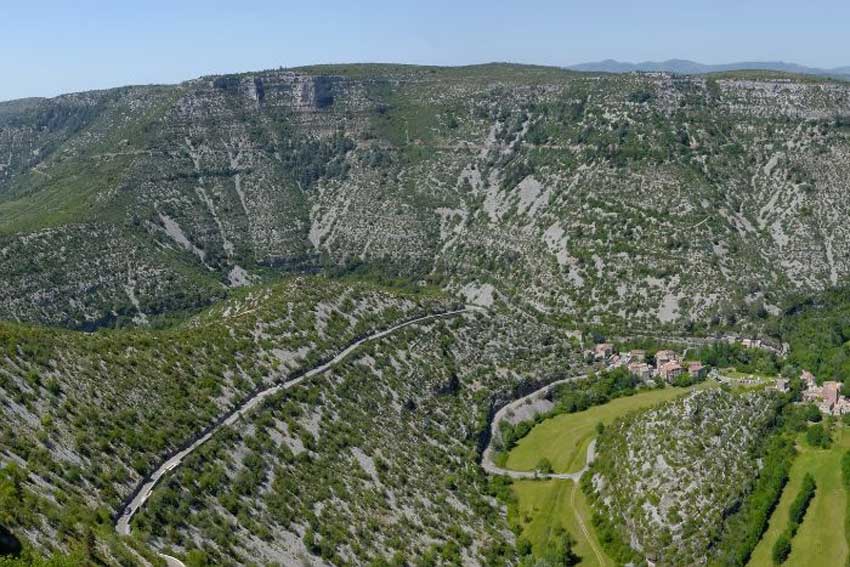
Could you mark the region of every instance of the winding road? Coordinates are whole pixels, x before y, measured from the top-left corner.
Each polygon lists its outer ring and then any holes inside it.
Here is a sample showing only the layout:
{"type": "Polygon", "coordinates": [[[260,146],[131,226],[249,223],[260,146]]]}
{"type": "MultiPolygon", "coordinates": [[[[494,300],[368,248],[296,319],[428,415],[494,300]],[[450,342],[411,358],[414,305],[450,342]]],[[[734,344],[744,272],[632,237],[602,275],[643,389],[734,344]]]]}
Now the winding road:
{"type": "Polygon", "coordinates": [[[550,383],[525,396],[508,403],[495,414],[491,423],[491,431],[490,442],[483,452],[481,466],[489,474],[509,477],[515,479],[557,479],[578,481],[594,460],[596,440],[592,440],[588,447],[585,465],[581,470],[573,473],[542,473],[534,471],[518,471],[504,468],[497,465],[493,458],[496,451],[493,447],[493,440],[500,434],[499,425],[506,418],[508,414],[526,403],[530,403],[537,399],[542,399],[552,389],[558,385],[585,378],[587,375],[579,375],[550,383]]]}
{"type": "Polygon", "coordinates": [[[604,566],[608,564],[603,553],[599,548],[576,505],[576,495],[579,489],[579,481],[595,458],[596,439],[592,440],[587,449],[585,465],[581,470],[574,473],[541,473],[534,471],[518,471],[504,468],[496,465],[493,459],[494,454],[493,441],[500,433],[499,426],[509,413],[523,405],[543,398],[553,388],[558,385],[584,378],[587,375],[579,375],[550,383],[523,397],[517,399],[504,406],[495,414],[491,424],[491,431],[490,442],[483,453],[481,466],[488,474],[504,476],[514,479],[547,479],[570,480],[574,482],[570,498],[570,504],[574,512],[578,526],[596,558],[599,565],[604,566]]]}
{"type": "MultiPolygon", "coordinates": [[[[204,444],[223,428],[233,425],[246,414],[259,406],[263,401],[279,392],[290,389],[332,368],[365,343],[380,339],[407,327],[435,319],[451,317],[465,313],[486,311],[483,307],[467,304],[464,308],[446,312],[427,315],[408,320],[355,341],[326,362],[309,370],[300,376],[291,380],[276,384],[258,392],[246,400],[237,408],[233,410],[220,422],[184,449],[170,456],[150,475],[142,480],[135,490],[135,496],[124,506],[115,524],[116,531],[122,535],[129,535],[131,531],[131,521],[136,512],[142,507],[151,495],[158,482],[167,474],[179,466],[185,458],[204,444]]],[[[176,558],[160,553],[169,566],[179,567],[184,564],[176,558]]]]}

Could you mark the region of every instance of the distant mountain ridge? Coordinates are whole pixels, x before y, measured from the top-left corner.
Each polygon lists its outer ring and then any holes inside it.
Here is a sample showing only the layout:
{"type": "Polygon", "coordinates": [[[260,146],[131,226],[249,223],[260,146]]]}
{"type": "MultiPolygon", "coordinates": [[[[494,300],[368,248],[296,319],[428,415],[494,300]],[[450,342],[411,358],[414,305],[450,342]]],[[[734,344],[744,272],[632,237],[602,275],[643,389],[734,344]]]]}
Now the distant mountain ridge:
{"type": "Polygon", "coordinates": [[[811,67],[779,61],[760,61],[738,62],[723,64],[705,64],[688,60],[678,59],[671,59],[659,62],[653,61],[647,61],[636,63],[606,59],[601,61],[583,63],[566,67],[572,70],[618,73],[633,72],[669,72],[683,74],[699,74],[740,70],[764,70],[824,76],[850,76],[850,66],[845,66],[828,69],[811,67]]]}

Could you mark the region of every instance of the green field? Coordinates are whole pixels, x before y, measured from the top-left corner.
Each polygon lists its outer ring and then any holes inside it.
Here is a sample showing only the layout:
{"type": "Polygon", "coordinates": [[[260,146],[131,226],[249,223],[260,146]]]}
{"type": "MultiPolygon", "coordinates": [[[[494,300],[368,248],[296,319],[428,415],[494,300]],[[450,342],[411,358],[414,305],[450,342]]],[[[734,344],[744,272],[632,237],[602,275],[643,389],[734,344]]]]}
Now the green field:
{"type": "MultiPolygon", "coordinates": [[[[596,425],[600,422],[607,424],[633,411],[653,406],[672,399],[686,392],[687,388],[664,388],[617,399],[581,412],[561,415],[548,419],[536,426],[508,455],[506,468],[516,470],[532,470],[542,457],[549,458],[556,472],[575,472],[584,467],[587,446],[596,434],[596,425]]],[[[552,532],[560,526],[570,533],[576,541],[575,552],[582,558],[581,567],[605,567],[615,565],[602,549],[590,523],[591,514],[584,495],[576,483],[568,480],[514,480],[513,489],[518,501],[519,522],[522,528],[522,535],[530,541],[535,551],[539,552],[552,532]]],[[[710,387],[709,382],[695,387],[710,387]]]]}
{"type": "Polygon", "coordinates": [[[783,567],[844,566],[849,552],[844,527],[847,494],[842,485],[840,464],[842,455],[850,446],[850,430],[838,427],[834,432],[834,442],[832,448],[825,450],[808,447],[802,436],[798,442],[799,453],[792,467],[790,478],[779,503],[770,520],[769,528],[754,551],[748,567],[772,567],[771,550],[774,542],[787,525],[789,507],[799,488],[805,473],[809,472],[815,477],[817,491],[803,522],[792,542],[792,552],[783,567]]]}
{"type": "Polygon", "coordinates": [[[642,392],[634,395],[615,399],[604,405],[596,406],[584,411],[570,414],[563,414],[544,421],[532,429],[530,433],[519,441],[509,454],[506,463],[506,468],[521,471],[533,470],[542,457],[549,458],[555,472],[577,472],[585,466],[587,447],[596,433],[595,428],[599,422],[606,424],[632,411],[649,407],[674,398],[684,393],[688,389],[671,387],[665,389],[642,392]]]}
{"type": "Polygon", "coordinates": [[[576,483],[568,480],[525,480],[513,482],[513,488],[518,500],[519,520],[523,528],[522,534],[530,541],[536,554],[541,551],[551,532],[561,526],[577,540],[574,550],[582,559],[580,566],[585,567],[606,567],[615,565],[605,554],[597,540],[590,522],[591,515],[584,495],[576,483]],[[579,513],[587,534],[582,528],[575,511],[579,513]]]}

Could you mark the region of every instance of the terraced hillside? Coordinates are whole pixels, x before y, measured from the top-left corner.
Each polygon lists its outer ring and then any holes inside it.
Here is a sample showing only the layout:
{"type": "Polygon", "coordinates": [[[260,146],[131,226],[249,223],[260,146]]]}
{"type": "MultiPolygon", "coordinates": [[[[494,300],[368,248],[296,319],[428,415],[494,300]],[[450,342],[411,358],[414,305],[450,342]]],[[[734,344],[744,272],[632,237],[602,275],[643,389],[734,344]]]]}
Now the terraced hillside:
{"type": "Polygon", "coordinates": [[[850,244],[845,225],[850,129],[850,84],[758,72],[694,78],[665,75],[594,75],[540,67],[495,65],[455,68],[360,65],[326,66],[202,78],[174,86],[138,87],[0,103],[0,317],[88,328],[106,324],[155,321],[158,317],[209,303],[230,288],[281,272],[368,270],[387,276],[429,279],[457,292],[469,284],[493,284],[497,293],[525,305],[589,322],[635,327],[757,322],[780,308],[790,292],[816,290],[845,280],[850,244]]]}

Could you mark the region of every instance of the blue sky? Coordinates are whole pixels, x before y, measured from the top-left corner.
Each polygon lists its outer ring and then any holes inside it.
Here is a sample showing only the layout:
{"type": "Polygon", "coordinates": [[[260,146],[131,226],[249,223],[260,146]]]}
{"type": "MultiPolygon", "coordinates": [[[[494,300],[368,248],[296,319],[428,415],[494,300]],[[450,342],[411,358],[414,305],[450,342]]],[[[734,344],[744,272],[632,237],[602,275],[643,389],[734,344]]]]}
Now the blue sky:
{"type": "Polygon", "coordinates": [[[632,61],[682,58],[711,63],[751,60],[781,60],[822,67],[850,65],[849,2],[845,0],[764,0],[666,1],[568,0],[512,1],[486,0],[355,1],[323,0],[276,1],[112,0],[43,0],[39,2],[5,2],[0,11],[0,100],[133,84],[172,83],[202,75],[317,63],[377,61],[451,65],[496,61],[564,65],[607,58],[632,61]]]}

